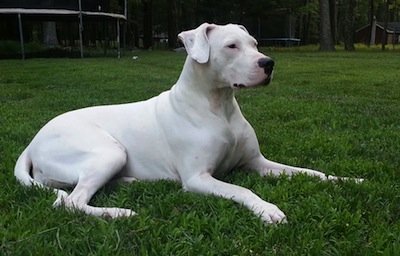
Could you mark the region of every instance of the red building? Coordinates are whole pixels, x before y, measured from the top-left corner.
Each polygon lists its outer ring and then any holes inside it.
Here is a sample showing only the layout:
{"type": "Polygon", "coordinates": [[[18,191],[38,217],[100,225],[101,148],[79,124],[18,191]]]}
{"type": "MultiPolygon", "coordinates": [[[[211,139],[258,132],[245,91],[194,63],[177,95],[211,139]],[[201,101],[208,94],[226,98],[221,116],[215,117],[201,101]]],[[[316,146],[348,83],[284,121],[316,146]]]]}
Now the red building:
{"type": "Polygon", "coordinates": [[[357,30],[356,31],[355,40],[357,43],[374,44],[382,44],[383,40],[386,33],[387,39],[387,44],[400,44],[400,22],[389,22],[385,34],[384,23],[382,22],[373,22],[373,25],[369,24],[357,30]]]}

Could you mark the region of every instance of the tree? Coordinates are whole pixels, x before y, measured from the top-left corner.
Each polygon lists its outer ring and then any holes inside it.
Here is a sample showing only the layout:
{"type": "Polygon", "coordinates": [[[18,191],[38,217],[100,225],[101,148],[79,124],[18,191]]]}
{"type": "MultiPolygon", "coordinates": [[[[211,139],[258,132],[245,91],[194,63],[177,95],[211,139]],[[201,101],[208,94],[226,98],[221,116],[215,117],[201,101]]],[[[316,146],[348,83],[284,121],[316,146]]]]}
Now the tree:
{"type": "Polygon", "coordinates": [[[349,51],[353,51],[355,50],[354,43],[354,31],[355,33],[354,25],[356,2],[355,0],[344,0],[343,3],[343,29],[342,27],[343,32],[343,36],[344,46],[345,50],[349,51]]]}
{"type": "Polygon", "coordinates": [[[331,28],[332,40],[335,45],[338,39],[337,36],[338,29],[337,26],[338,10],[337,5],[338,0],[329,0],[329,8],[331,28]]]}
{"type": "Polygon", "coordinates": [[[53,22],[44,22],[42,23],[43,29],[43,42],[45,46],[50,47],[57,47],[59,44],[57,36],[56,27],[56,22],[52,21],[53,22]]]}
{"type": "Polygon", "coordinates": [[[128,34],[126,38],[128,40],[128,44],[137,48],[141,47],[139,41],[140,37],[140,30],[142,27],[141,12],[142,14],[141,6],[142,0],[128,0],[128,9],[127,32],[128,34]]]}
{"type": "Polygon", "coordinates": [[[375,44],[375,21],[376,23],[374,16],[375,18],[374,11],[374,0],[369,0],[369,21],[371,30],[370,31],[369,37],[368,46],[375,44]]]}
{"type": "Polygon", "coordinates": [[[167,0],[168,2],[168,11],[167,15],[168,23],[168,47],[171,49],[176,48],[178,45],[177,39],[178,29],[178,15],[177,4],[177,0],[167,0]]]}
{"type": "Polygon", "coordinates": [[[319,6],[318,1],[312,0],[303,0],[298,12],[299,14],[299,30],[298,36],[304,44],[309,44],[307,43],[315,42],[313,37],[315,29],[317,30],[317,35],[318,33],[318,25],[316,21],[318,19],[319,15],[319,6]]]}
{"type": "Polygon", "coordinates": [[[334,51],[335,49],[332,36],[331,25],[330,11],[329,4],[329,0],[319,0],[320,6],[320,50],[323,51],[334,51]]]}
{"type": "Polygon", "coordinates": [[[384,28],[382,32],[382,46],[381,48],[384,52],[387,42],[387,31],[389,15],[389,4],[390,6],[389,0],[386,0],[385,3],[385,14],[384,18],[385,18],[384,24],[384,28]]]}
{"type": "Polygon", "coordinates": [[[152,0],[142,0],[143,8],[143,47],[146,49],[150,49],[153,45],[153,33],[152,14],[152,0]]]}

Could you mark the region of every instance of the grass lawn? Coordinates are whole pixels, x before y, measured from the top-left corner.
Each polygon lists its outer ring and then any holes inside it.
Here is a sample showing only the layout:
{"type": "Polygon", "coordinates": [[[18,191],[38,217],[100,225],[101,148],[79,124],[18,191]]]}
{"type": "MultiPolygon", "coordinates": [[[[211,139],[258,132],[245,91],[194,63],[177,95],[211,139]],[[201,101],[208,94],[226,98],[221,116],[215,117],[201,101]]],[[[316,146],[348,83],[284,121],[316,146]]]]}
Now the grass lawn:
{"type": "Polygon", "coordinates": [[[364,184],[319,182],[316,178],[299,175],[290,179],[265,177],[239,170],[225,178],[229,182],[249,188],[266,200],[275,203],[287,214],[289,223],[285,225],[266,226],[246,208],[227,200],[184,192],[178,184],[171,182],[143,182],[104,188],[91,200],[93,205],[131,208],[140,214],[130,219],[107,220],[51,208],[55,196],[51,192],[34,188],[25,188],[18,184],[13,175],[13,170],[16,159],[38,130],[51,118],[66,111],[87,106],[128,102],[146,99],[170,88],[179,75],[185,56],[176,52],[135,52],[139,59],[63,59],[0,60],[0,255],[400,255],[400,54],[396,52],[319,53],[311,52],[268,52],[276,61],[275,79],[269,87],[239,91],[237,97],[243,112],[257,132],[262,152],[272,160],[320,170],[336,175],[367,178],[364,184]]]}

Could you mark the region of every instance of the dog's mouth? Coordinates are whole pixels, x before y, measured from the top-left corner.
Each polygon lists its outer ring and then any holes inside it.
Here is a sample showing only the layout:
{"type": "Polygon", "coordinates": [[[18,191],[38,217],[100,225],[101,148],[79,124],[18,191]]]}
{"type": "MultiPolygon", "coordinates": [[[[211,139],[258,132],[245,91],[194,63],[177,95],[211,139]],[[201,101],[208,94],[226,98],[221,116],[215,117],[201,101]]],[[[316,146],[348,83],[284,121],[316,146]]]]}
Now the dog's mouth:
{"type": "Polygon", "coordinates": [[[242,88],[246,88],[258,86],[265,86],[269,85],[272,80],[272,71],[271,73],[267,75],[267,77],[260,82],[252,84],[234,83],[233,86],[235,88],[241,89],[242,88]]]}
{"type": "Polygon", "coordinates": [[[272,80],[272,73],[269,75],[268,76],[264,81],[263,85],[269,85],[272,80]]]}
{"type": "Polygon", "coordinates": [[[233,86],[233,87],[238,88],[244,88],[247,86],[243,84],[234,83],[233,86]]]}

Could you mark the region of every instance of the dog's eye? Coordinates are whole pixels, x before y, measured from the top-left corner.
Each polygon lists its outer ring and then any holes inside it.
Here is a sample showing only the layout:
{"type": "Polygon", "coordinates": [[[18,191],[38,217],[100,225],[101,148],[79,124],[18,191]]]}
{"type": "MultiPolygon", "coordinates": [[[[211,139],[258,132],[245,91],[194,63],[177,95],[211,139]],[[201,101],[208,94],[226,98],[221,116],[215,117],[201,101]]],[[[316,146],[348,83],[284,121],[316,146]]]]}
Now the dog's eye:
{"type": "Polygon", "coordinates": [[[229,44],[227,47],[231,49],[236,49],[237,47],[237,45],[235,44],[229,44]]]}

